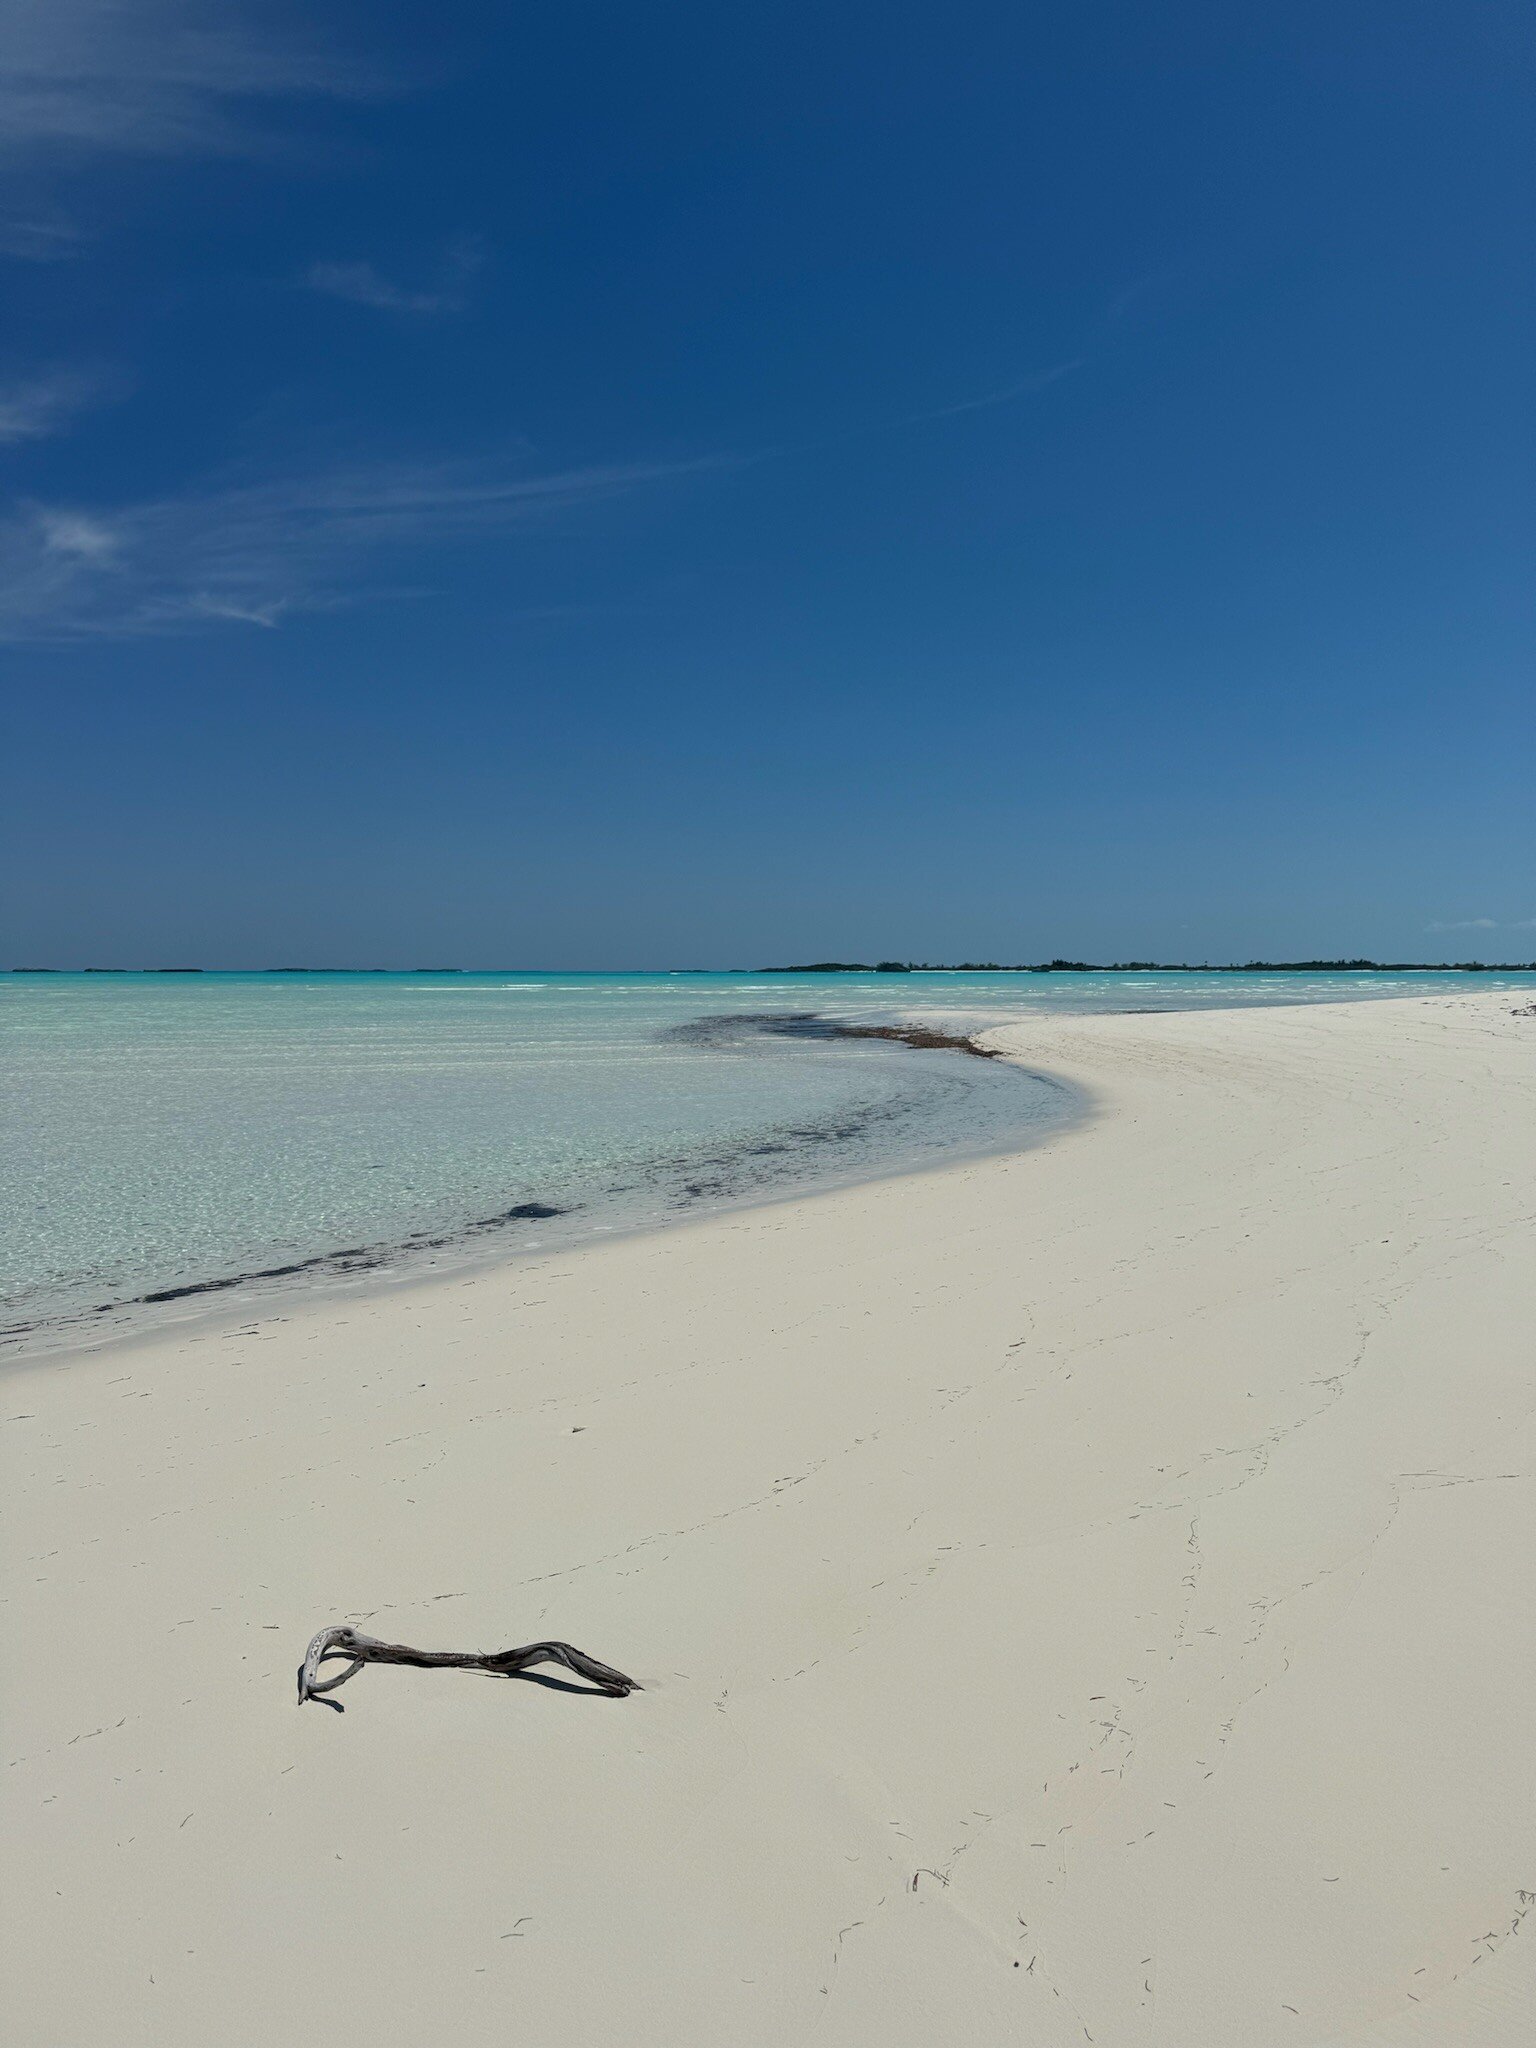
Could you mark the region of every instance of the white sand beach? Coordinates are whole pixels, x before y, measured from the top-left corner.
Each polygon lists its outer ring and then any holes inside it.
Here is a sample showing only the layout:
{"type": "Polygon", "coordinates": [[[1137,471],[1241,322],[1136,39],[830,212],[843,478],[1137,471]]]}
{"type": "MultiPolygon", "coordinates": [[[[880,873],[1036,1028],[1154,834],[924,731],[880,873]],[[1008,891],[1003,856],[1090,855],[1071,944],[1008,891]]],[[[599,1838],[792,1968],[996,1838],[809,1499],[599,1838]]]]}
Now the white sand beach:
{"type": "Polygon", "coordinates": [[[13,2048],[259,2048],[297,2040],[403,2048],[1017,2044],[1111,2048],[1481,2048],[1527,2037],[1535,1947],[1532,1365],[1536,1346],[1536,1022],[1516,995],[1481,993],[1308,1008],[1040,1019],[994,1041],[1090,1093],[1092,1119],[1036,1148],[457,1277],[281,1308],[10,1369],[1,1406],[5,1683],[3,2034],[13,2048]],[[313,1631],[340,1620],[424,1648],[482,1649],[563,1637],[644,1684],[625,1701],[448,1671],[366,1668],[337,1695],[345,1714],[295,1705],[294,1670],[313,1631]]]}

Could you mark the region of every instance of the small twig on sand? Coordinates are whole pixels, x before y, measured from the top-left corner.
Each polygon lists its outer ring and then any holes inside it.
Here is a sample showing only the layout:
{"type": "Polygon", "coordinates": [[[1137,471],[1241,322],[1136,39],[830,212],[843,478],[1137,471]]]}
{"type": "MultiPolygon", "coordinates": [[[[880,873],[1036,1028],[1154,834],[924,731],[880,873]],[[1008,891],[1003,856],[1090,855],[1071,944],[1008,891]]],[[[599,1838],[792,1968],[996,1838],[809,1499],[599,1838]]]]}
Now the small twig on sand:
{"type": "MultiPolygon", "coordinates": [[[[298,1701],[299,1705],[337,1689],[370,1662],[425,1668],[451,1668],[481,1671],[500,1676],[513,1676],[541,1663],[559,1663],[591,1682],[596,1691],[619,1698],[641,1688],[637,1682],[566,1643],[554,1641],[537,1642],[495,1653],[430,1652],[378,1640],[346,1626],[333,1626],[320,1631],[310,1642],[298,1674],[298,1701]],[[322,1680],[320,1667],[332,1659],[348,1659],[346,1669],[322,1680]]],[[[341,1711],[341,1703],[323,1699],[322,1703],[341,1711]]]]}

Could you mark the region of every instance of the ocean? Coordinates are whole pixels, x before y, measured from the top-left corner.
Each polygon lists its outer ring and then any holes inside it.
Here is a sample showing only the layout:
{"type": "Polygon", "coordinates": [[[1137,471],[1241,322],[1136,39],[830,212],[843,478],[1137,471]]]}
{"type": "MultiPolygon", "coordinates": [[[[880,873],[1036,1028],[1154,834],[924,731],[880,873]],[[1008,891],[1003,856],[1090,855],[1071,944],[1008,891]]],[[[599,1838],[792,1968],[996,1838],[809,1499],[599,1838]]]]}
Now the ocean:
{"type": "Polygon", "coordinates": [[[1078,1113],[1076,1099],[1048,1077],[954,1052],[835,1036],[837,1024],[920,1022],[963,1034],[1028,1012],[1179,1008],[1380,997],[1464,986],[1536,988],[1533,975],[932,973],[857,975],[477,973],[291,974],[14,974],[0,978],[10,1104],[2,1165],[7,1226],[0,1252],[0,1321],[13,1348],[78,1343],[133,1325],[321,1283],[334,1286],[524,1252],[1037,1141],[1078,1113]]]}

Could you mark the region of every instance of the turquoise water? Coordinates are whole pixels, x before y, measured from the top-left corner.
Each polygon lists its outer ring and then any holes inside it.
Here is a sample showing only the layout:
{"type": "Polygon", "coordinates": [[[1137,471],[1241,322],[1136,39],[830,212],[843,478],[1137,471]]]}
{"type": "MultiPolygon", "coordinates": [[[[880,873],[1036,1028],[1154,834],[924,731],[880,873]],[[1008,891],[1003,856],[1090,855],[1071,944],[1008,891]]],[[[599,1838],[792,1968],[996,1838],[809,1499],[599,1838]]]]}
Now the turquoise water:
{"type": "Polygon", "coordinates": [[[0,1257],[0,1303],[12,1341],[87,1334],[134,1315],[184,1314],[210,1283],[238,1282],[243,1293],[525,1250],[978,1151],[1029,1143],[1073,1114],[1074,1102],[1046,1078],[954,1053],[816,1036],[791,1020],[924,1021],[967,1032],[1027,1012],[1213,1006],[1395,995],[1454,986],[1535,986],[1536,977],[911,974],[858,976],[466,974],[14,975],[0,980],[11,1106],[2,1174],[8,1224],[0,1257]]]}

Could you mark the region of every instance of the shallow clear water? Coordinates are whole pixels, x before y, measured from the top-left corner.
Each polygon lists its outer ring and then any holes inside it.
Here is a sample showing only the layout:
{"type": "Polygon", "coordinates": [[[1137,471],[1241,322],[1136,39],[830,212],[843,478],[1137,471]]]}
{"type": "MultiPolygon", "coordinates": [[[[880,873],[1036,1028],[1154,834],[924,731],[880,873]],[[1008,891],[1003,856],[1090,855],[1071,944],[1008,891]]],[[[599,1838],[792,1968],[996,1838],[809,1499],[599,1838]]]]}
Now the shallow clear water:
{"type": "Polygon", "coordinates": [[[34,1337],[39,1324],[72,1331],[125,1303],[296,1265],[328,1274],[530,1248],[973,1151],[1023,1144],[1059,1125],[1076,1107],[1054,1083],[997,1062],[782,1029],[792,1015],[853,1022],[929,1021],[967,1032],[1027,1011],[1188,1007],[1392,995],[1456,985],[1536,986],[1536,977],[901,974],[897,976],[507,975],[12,975],[0,981],[12,1105],[0,1185],[9,1219],[0,1256],[3,1322],[34,1337]],[[507,1214],[530,1205],[560,1215],[507,1214]]]}

